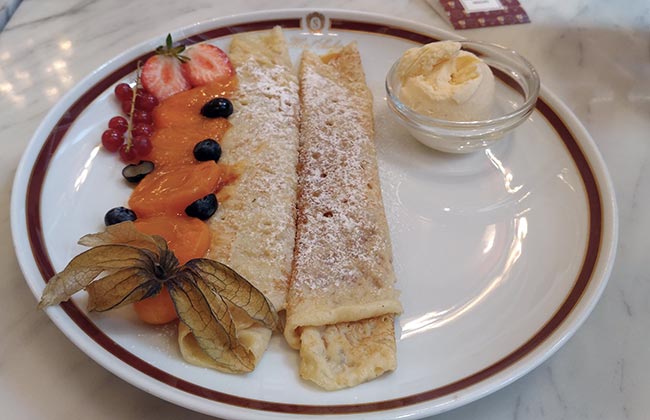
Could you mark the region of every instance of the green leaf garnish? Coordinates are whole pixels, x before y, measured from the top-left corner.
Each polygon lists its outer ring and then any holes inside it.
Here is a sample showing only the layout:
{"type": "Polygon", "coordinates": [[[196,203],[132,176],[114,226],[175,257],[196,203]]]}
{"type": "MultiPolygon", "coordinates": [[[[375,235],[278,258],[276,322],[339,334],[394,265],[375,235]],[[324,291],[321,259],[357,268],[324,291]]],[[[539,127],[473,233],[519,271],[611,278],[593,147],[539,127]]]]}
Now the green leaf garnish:
{"type": "Polygon", "coordinates": [[[173,41],[171,35],[172,34],[168,34],[165,42],[165,46],[158,46],[155,50],[155,54],[159,55],[170,56],[178,59],[182,64],[191,60],[189,57],[182,54],[185,50],[185,45],[180,45],[176,47],[173,46],[173,41]]]}

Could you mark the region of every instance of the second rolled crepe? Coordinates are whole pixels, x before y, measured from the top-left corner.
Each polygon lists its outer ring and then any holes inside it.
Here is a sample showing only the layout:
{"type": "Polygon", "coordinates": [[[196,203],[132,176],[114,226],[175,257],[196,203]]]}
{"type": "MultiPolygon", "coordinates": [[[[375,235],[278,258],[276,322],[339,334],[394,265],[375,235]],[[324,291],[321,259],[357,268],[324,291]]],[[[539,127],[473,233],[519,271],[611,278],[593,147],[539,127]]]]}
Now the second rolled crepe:
{"type": "Polygon", "coordinates": [[[374,144],[372,97],[366,85],[360,57],[354,44],[320,57],[307,50],[303,53],[299,77],[300,83],[301,117],[298,175],[297,232],[291,283],[288,297],[285,336],[289,344],[301,352],[300,375],[329,390],[352,386],[374,378],[396,367],[393,314],[401,312],[393,269],[389,234],[382,201],[374,144]]]}

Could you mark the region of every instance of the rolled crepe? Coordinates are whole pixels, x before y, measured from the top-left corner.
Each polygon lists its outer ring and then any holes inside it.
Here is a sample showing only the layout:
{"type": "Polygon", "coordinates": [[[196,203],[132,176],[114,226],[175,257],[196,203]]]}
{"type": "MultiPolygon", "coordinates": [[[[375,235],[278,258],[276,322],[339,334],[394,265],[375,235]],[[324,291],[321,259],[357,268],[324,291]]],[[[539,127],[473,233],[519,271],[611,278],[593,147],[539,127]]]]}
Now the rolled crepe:
{"type": "Polygon", "coordinates": [[[291,346],[301,351],[300,375],[329,390],[352,386],[374,378],[396,367],[393,315],[401,312],[392,264],[390,240],[380,189],[374,143],[372,96],[366,85],[360,57],[354,44],[320,57],[308,51],[303,52],[299,77],[300,83],[301,117],[298,175],[299,188],[297,204],[297,234],[291,283],[288,298],[285,337],[291,346]]]}
{"type": "MultiPolygon", "coordinates": [[[[219,191],[219,209],[209,222],[212,233],[212,243],[207,257],[228,265],[249,281],[267,297],[278,311],[285,308],[295,239],[295,205],[297,185],[296,167],[298,155],[299,109],[298,85],[281,28],[277,27],[270,31],[235,35],[230,46],[229,56],[236,70],[239,86],[232,99],[235,110],[230,119],[232,126],[222,140],[222,156],[220,162],[235,166],[239,174],[238,180],[219,191]]],[[[255,354],[257,362],[267,347],[271,334],[268,329],[252,324],[243,317],[236,320],[240,341],[255,354]]],[[[182,354],[189,362],[222,370],[219,364],[203,353],[186,325],[179,323],[179,342],[182,354]]]]}

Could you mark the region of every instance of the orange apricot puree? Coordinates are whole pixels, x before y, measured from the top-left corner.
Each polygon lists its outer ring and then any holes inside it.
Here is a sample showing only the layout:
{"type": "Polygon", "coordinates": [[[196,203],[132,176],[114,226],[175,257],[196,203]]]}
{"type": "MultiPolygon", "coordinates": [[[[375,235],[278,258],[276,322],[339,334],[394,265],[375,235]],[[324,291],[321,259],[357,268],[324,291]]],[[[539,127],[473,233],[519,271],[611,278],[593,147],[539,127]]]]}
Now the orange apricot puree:
{"type": "Polygon", "coordinates": [[[155,128],[190,126],[196,126],[208,120],[199,113],[204,104],[217,97],[231,97],[237,85],[235,78],[225,82],[215,82],[173,95],[160,103],[153,111],[154,124],[155,128]]]}
{"type": "Polygon", "coordinates": [[[139,218],[145,218],[160,214],[175,215],[183,215],[187,206],[211,193],[215,193],[223,183],[223,179],[229,178],[229,168],[212,161],[167,167],[155,170],[144,178],[134,189],[129,200],[129,205],[139,218]]]}
{"type": "Polygon", "coordinates": [[[228,120],[224,118],[219,118],[210,120],[207,119],[200,124],[179,127],[175,126],[161,128],[157,128],[152,135],[151,140],[153,147],[146,159],[153,162],[156,168],[177,164],[189,164],[197,162],[193,155],[193,149],[198,142],[207,139],[212,139],[220,143],[223,136],[230,126],[228,120]]]}
{"type": "MultiPolygon", "coordinates": [[[[236,179],[237,175],[234,168],[213,161],[197,162],[192,154],[195,144],[209,137],[219,142],[231,125],[225,118],[210,119],[202,116],[200,110],[205,103],[216,97],[230,97],[237,85],[234,77],[229,81],[212,83],[173,95],[160,103],[154,110],[154,132],[151,138],[153,149],[147,158],[154,163],[155,169],[136,186],[129,200],[129,206],[138,216],[135,227],[143,233],[161,235],[182,265],[191,259],[203,257],[211,244],[211,232],[206,222],[185,215],[185,208],[195,201],[219,190],[236,179]]],[[[159,294],[135,303],[134,309],[142,321],[152,324],[164,324],[177,319],[177,314],[168,291],[164,286],[159,294]]]]}
{"type": "Polygon", "coordinates": [[[187,216],[167,215],[159,215],[146,218],[137,219],[135,222],[136,229],[145,234],[162,236],[167,240],[169,248],[173,251],[180,264],[184,264],[191,259],[203,257],[207,251],[210,245],[210,230],[207,224],[198,219],[187,216]]]}

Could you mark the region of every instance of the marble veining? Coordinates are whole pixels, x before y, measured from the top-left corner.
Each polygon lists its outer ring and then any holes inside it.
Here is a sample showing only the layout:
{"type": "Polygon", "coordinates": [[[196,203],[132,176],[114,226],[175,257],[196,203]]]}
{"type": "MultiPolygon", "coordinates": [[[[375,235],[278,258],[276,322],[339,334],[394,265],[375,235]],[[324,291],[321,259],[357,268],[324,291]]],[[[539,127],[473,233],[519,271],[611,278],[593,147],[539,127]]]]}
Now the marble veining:
{"type": "MultiPolygon", "coordinates": [[[[590,132],[607,164],[614,184],[620,213],[620,237],[616,263],[605,292],[590,317],[568,343],[534,371],[497,392],[478,401],[438,416],[435,420],[649,419],[650,407],[650,273],[648,266],[648,235],[650,231],[650,73],[650,4],[645,0],[521,0],[533,22],[529,24],[458,32],[463,36],[502,44],[516,49],[532,61],[540,73],[543,84],[569,106],[590,132]]],[[[0,34],[0,204],[0,265],[3,275],[0,284],[0,336],[0,417],[10,419],[57,419],[80,418],[107,419],[208,419],[203,415],[189,411],[143,392],[109,373],[76,348],[35,305],[35,300],[24,281],[13,251],[9,222],[9,202],[12,180],[20,157],[42,117],[72,86],[100,65],[135,44],[143,42],[172,29],[217,16],[282,7],[333,8],[372,11],[451,29],[424,1],[321,0],[317,4],[304,0],[215,2],[211,0],[170,1],[64,0],[50,2],[23,0],[0,34]]],[[[0,2],[0,18],[11,2],[0,2]]]]}

